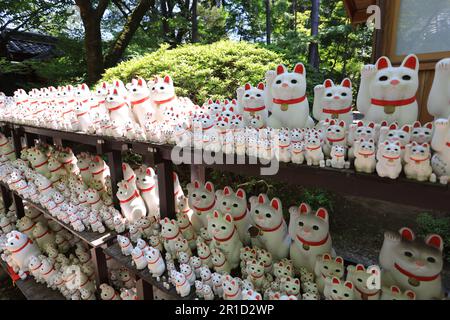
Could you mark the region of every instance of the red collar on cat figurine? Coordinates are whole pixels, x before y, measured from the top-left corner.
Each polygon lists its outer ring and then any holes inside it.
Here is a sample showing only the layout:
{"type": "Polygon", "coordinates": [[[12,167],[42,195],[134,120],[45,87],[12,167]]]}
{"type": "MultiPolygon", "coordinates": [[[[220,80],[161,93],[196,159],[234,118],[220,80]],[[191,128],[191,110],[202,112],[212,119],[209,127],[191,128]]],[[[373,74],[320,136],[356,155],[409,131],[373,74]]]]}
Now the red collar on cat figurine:
{"type": "Polygon", "coordinates": [[[344,114],[348,113],[352,110],[352,106],[348,106],[350,107],[344,109],[338,110],[326,109],[322,109],[322,112],[328,114],[344,114]]]}
{"type": "Polygon", "coordinates": [[[173,100],[174,98],[175,100],[175,96],[172,96],[172,97],[165,100],[157,101],[153,101],[158,105],[159,105],[167,103],[173,100]]]}
{"type": "Polygon", "coordinates": [[[110,112],[118,110],[126,105],[126,102],[122,103],[115,107],[111,108],[109,108],[109,110],[110,112]]]}
{"type": "Polygon", "coordinates": [[[231,298],[235,297],[239,294],[240,290],[239,289],[233,294],[224,293],[225,296],[229,298],[231,298]]]}
{"type": "Polygon", "coordinates": [[[450,142],[448,142],[446,143],[447,147],[450,147],[450,142]]]}
{"type": "Polygon", "coordinates": [[[245,209],[242,215],[241,215],[237,217],[233,217],[233,220],[234,222],[242,220],[246,215],[247,213],[247,208],[245,208],[245,209]]]}
{"type": "Polygon", "coordinates": [[[27,240],[24,245],[23,245],[19,248],[15,250],[11,250],[10,252],[12,253],[16,253],[21,251],[23,249],[28,245],[34,243],[29,239],[27,239],[27,240]]]}
{"type": "Polygon", "coordinates": [[[135,198],[140,197],[140,195],[138,191],[136,190],[128,199],[124,200],[120,200],[119,202],[122,203],[126,203],[134,199],[135,198]]]}
{"type": "Polygon", "coordinates": [[[203,212],[203,211],[207,211],[211,209],[215,206],[216,199],[215,198],[211,205],[208,205],[210,206],[204,208],[200,208],[195,206],[193,206],[195,210],[203,212]]]}
{"type": "Polygon", "coordinates": [[[404,275],[410,278],[417,279],[415,280],[422,281],[432,281],[438,278],[440,274],[437,274],[433,276],[418,276],[411,273],[401,267],[396,263],[394,265],[397,270],[404,275]]]}
{"type": "Polygon", "coordinates": [[[273,232],[277,230],[282,226],[283,222],[283,220],[281,220],[279,225],[277,227],[273,228],[266,228],[262,227],[257,224],[256,225],[259,229],[265,232],[273,232]]]}
{"type": "Polygon", "coordinates": [[[214,238],[215,240],[221,242],[225,242],[231,239],[234,234],[236,230],[236,227],[234,227],[232,232],[228,237],[220,239],[221,238],[217,238],[215,235],[214,238]]]}
{"type": "Polygon", "coordinates": [[[409,105],[415,102],[416,101],[416,97],[415,96],[409,99],[397,100],[387,100],[371,99],[371,103],[374,105],[383,107],[390,106],[399,107],[409,105]]]}
{"type": "Polygon", "coordinates": [[[285,104],[289,105],[301,103],[301,102],[305,101],[306,97],[306,95],[303,96],[298,98],[285,100],[281,99],[273,99],[273,103],[278,104],[285,104]]]}
{"type": "Polygon", "coordinates": [[[149,99],[150,98],[149,96],[144,98],[143,98],[139,100],[133,101],[131,101],[131,105],[134,106],[140,104],[141,104],[149,99]]]}
{"type": "Polygon", "coordinates": [[[256,112],[265,110],[266,106],[263,105],[263,106],[253,108],[245,107],[244,110],[246,112],[256,112]]]}
{"type": "Polygon", "coordinates": [[[364,292],[355,286],[355,289],[360,293],[363,300],[368,300],[368,297],[370,297],[374,296],[378,294],[380,290],[375,291],[377,292],[372,293],[368,293],[364,292]]]}
{"type": "Polygon", "coordinates": [[[306,245],[313,246],[319,246],[325,244],[329,237],[329,234],[327,234],[325,238],[320,241],[316,242],[314,242],[308,241],[304,239],[297,235],[297,239],[302,243],[306,245]]]}

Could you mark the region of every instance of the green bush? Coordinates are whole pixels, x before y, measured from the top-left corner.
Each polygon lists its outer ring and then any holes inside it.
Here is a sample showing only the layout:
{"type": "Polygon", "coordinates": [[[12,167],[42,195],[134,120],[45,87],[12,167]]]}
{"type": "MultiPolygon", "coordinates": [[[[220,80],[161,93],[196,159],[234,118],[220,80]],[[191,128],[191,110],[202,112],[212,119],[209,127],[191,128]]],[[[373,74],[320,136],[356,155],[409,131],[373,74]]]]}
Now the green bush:
{"type": "Polygon", "coordinates": [[[424,237],[430,234],[436,234],[440,235],[443,239],[444,243],[444,256],[449,263],[450,261],[450,217],[445,217],[439,218],[435,217],[428,213],[423,213],[417,217],[416,221],[419,227],[419,235],[424,237]]]}
{"type": "Polygon", "coordinates": [[[163,46],[158,50],[140,57],[122,63],[117,66],[106,71],[102,80],[120,79],[129,82],[133,77],[140,76],[148,80],[156,75],[163,76],[167,74],[172,75],[179,96],[187,96],[197,103],[202,103],[210,97],[217,99],[230,98],[234,97],[237,87],[247,82],[256,83],[263,80],[266,71],[275,67],[280,63],[285,63],[283,55],[261,47],[261,46],[244,42],[226,41],[220,41],[215,43],[206,45],[196,44],[187,44],[173,49],[163,46]]]}

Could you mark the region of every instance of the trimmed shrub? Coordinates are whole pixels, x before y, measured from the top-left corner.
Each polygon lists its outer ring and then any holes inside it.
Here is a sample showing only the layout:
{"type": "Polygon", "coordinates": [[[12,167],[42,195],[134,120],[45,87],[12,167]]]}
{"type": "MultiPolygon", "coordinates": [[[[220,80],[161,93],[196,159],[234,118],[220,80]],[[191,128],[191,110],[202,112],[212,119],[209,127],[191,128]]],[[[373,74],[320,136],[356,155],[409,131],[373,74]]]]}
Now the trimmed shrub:
{"type": "Polygon", "coordinates": [[[106,71],[102,80],[109,81],[115,79],[120,79],[126,83],[134,77],[139,76],[149,79],[156,75],[163,76],[167,74],[171,75],[177,90],[177,95],[190,97],[195,103],[201,104],[207,99],[211,97],[215,99],[233,98],[238,87],[248,82],[255,84],[264,80],[266,71],[274,68],[280,63],[287,63],[282,55],[257,45],[244,42],[226,41],[221,41],[207,45],[195,44],[187,44],[173,49],[163,46],[158,50],[140,57],[121,63],[117,66],[106,71]]]}

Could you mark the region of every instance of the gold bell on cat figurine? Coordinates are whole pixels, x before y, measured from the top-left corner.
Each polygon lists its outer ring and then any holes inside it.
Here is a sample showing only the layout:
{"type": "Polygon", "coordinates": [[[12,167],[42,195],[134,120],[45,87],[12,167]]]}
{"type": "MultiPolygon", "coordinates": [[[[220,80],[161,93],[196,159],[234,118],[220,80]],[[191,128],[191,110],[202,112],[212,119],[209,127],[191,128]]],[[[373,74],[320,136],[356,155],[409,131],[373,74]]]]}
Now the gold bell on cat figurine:
{"type": "Polygon", "coordinates": [[[281,104],[280,107],[281,111],[285,112],[288,111],[289,107],[289,105],[285,103],[283,104],[281,104]]]}

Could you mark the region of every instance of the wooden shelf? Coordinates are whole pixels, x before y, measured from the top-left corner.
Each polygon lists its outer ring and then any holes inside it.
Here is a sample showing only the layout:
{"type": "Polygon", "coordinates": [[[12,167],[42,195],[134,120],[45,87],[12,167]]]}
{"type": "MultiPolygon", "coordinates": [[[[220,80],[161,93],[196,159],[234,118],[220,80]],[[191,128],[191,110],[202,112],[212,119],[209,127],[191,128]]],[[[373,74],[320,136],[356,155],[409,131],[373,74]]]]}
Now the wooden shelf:
{"type": "MultiPolygon", "coordinates": [[[[105,254],[112,258],[122,266],[127,269],[136,276],[162,291],[175,299],[182,300],[191,300],[195,299],[195,287],[191,285],[191,293],[186,297],[181,297],[176,291],[175,287],[171,285],[169,290],[165,288],[161,282],[159,282],[154,278],[152,276],[147,268],[140,270],[136,269],[132,264],[132,260],[131,257],[123,255],[119,246],[117,243],[116,243],[103,250],[105,254]]],[[[168,278],[167,271],[163,274],[168,278]]]]}
{"type": "Polygon", "coordinates": [[[25,199],[19,195],[16,191],[9,189],[8,185],[0,181],[0,184],[7,188],[15,194],[20,197],[21,197],[24,202],[25,200],[27,205],[39,211],[43,214],[48,218],[54,221],[83,241],[87,243],[90,247],[95,248],[100,246],[104,244],[108,241],[116,237],[117,233],[114,231],[106,231],[105,233],[91,232],[88,231],[78,232],[72,229],[71,225],[68,225],[54,217],[46,210],[41,206],[25,199]]]}
{"type": "MultiPolygon", "coordinates": [[[[15,284],[20,290],[27,300],[66,300],[65,298],[59,291],[48,288],[46,284],[37,283],[32,276],[28,276],[25,280],[16,280],[15,284]]],[[[7,264],[3,261],[1,261],[1,266],[9,276],[8,268],[7,270],[7,264]]]]}

